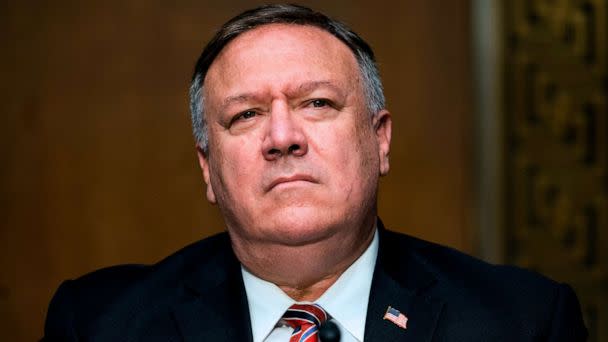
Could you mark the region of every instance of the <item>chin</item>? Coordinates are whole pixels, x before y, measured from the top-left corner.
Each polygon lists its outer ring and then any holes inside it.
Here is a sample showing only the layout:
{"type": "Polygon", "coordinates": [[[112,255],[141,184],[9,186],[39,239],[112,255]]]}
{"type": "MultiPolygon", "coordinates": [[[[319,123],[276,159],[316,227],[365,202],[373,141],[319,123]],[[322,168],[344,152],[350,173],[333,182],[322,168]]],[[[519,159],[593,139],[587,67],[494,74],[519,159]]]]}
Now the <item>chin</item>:
{"type": "Polygon", "coordinates": [[[323,240],[333,235],[336,228],[336,222],[329,217],[324,217],[319,215],[322,210],[315,208],[297,208],[300,210],[290,210],[271,217],[263,226],[261,234],[265,235],[264,239],[270,239],[278,243],[295,246],[308,244],[323,240]]]}

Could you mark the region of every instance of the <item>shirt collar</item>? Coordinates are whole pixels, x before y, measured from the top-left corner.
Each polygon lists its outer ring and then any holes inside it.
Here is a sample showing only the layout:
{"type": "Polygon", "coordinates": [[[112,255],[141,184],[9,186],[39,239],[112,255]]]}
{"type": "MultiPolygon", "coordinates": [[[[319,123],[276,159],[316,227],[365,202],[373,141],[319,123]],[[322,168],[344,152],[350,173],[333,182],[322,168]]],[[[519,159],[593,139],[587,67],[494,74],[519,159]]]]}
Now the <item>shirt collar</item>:
{"type": "Polygon", "coordinates": [[[257,277],[241,266],[241,269],[249,307],[253,339],[254,342],[261,342],[268,336],[278,321],[289,307],[294,303],[293,299],[286,295],[279,287],[272,283],[257,277]]]}
{"type": "MultiPolygon", "coordinates": [[[[316,302],[322,307],[345,329],[359,341],[363,341],[367,309],[374,268],[378,252],[378,233],[377,228],[371,243],[365,251],[338,279],[316,302]]],[[[243,279],[248,301],[254,342],[263,341],[271,332],[286,310],[296,302],[284,293],[279,287],[272,283],[259,278],[252,274],[241,265],[243,279]]]]}

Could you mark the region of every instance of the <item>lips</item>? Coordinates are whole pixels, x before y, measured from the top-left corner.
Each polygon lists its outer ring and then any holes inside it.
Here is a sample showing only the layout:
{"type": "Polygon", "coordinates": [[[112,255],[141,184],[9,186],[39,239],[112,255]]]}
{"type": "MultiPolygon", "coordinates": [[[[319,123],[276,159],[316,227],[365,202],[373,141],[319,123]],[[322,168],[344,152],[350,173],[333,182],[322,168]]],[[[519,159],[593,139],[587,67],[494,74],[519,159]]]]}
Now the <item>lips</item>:
{"type": "Polygon", "coordinates": [[[316,183],[316,181],[312,176],[301,174],[297,174],[295,175],[278,177],[271,182],[268,188],[268,191],[272,190],[272,189],[281,184],[297,182],[303,181],[312,183],[316,183]]]}

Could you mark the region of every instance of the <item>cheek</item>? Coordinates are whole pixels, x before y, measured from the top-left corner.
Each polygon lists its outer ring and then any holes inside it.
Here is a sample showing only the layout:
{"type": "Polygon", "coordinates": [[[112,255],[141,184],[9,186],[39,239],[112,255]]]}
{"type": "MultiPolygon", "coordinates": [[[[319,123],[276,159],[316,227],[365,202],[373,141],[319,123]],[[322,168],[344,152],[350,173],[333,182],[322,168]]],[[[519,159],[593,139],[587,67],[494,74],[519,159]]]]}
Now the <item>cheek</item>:
{"type": "Polygon", "coordinates": [[[373,141],[369,135],[361,131],[360,128],[351,127],[351,129],[340,130],[332,129],[322,133],[322,136],[317,139],[320,157],[325,161],[329,163],[333,172],[331,174],[335,175],[334,180],[340,184],[340,186],[351,189],[354,183],[360,185],[364,178],[371,176],[374,172],[374,159],[375,154],[372,153],[373,141]]]}
{"type": "Polygon", "coordinates": [[[348,132],[337,130],[331,126],[314,129],[312,136],[309,136],[308,143],[313,146],[312,151],[316,150],[321,159],[332,166],[332,168],[339,168],[344,167],[350,163],[351,161],[349,157],[352,153],[352,149],[348,147],[350,139],[348,132]]]}
{"type": "Polygon", "coordinates": [[[246,148],[251,145],[240,141],[228,142],[216,147],[212,152],[216,154],[213,160],[212,171],[214,176],[212,180],[215,191],[221,193],[221,198],[229,197],[233,198],[246,193],[246,188],[258,183],[253,178],[257,172],[253,169],[256,165],[253,159],[254,153],[246,148]]]}

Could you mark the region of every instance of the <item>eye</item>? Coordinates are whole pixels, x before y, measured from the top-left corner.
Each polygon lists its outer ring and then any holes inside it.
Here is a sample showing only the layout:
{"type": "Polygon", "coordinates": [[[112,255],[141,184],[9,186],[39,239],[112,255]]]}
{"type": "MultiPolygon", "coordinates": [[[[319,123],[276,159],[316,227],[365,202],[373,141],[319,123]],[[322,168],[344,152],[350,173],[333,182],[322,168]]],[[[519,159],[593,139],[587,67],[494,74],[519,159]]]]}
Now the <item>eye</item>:
{"type": "Polygon", "coordinates": [[[231,121],[231,124],[237,121],[243,120],[247,120],[254,117],[257,114],[256,111],[252,110],[247,110],[245,111],[240,113],[234,116],[231,121]]]}
{"type": "Polygon", "coordinates": [[[320,108],[325,107],[329,105],[329,101],[324,99],[315,99],[310,102],[310,104],[315,108],[320,108]]]}
{"type": "Polygon", "coordinates": [[[248,110],[248,111],[243,112],[236,118],[247,119],[254,117],[256,114],[256,112],[252,110],[248,110]]]}

